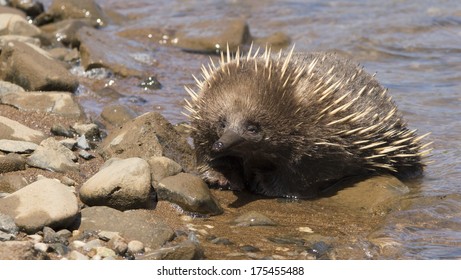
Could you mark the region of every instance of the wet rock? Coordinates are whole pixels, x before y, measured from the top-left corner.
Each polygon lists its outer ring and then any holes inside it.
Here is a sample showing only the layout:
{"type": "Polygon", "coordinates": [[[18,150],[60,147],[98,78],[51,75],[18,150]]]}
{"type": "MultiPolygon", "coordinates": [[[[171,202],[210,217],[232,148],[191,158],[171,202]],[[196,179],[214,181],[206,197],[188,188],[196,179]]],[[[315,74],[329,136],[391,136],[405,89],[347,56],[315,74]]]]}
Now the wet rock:
{"type": "Polygon", "coordinates": [[[216,20],[204,20],[189,25],[176,33],[177,41],[176,45],[181,48],[188,51],[214,53],[218,52],[222,50],[226,50],[228,44],[231,52],[235,52],[239,46],[249,41],[251,37],[247,23],[242,19],[225,19],[221,18],[216,20]]]}
{"type": "Polygon", "coordinates": [[[11,194],[0,200],[0,212],[13,217],[17,226],[21,229],[29,233],[34,233],[46,226],[53,228],[63,228],[71,224],[77,216],[78,212],[78,202],[76,197],[70,189],[66,186],[53,179],[42,179],[31,184],[11,194]]]}
{"type": "Polygon", "coordinates": [[[26,168],[25,163],[26,165],[26,163],[25,159],[20,156],[12,154],[13,155],[9,155],[3,156],[5,155],[0,155],[0,174],[3,173],[11,172],[21,170],[25,170],[26,168]]]}
{"type": "MultiPolygon", "coordinates": [[[[12,193],[22,188],[28,184],[27,180],[22,176],[21,175],[13,174],[0,174],[0,192],[7,193],[12,193]]],[[[4,166],[3,165],[0,158],[0,166],[4,166]]],[[[0,173],[2,173],[1,170],[0,173]]]]}
{"type": "Polygon", "coordinates": [[[31,24],[21,16],[14,14],[0,14],[0,35],[18,35],[32,37],[37,36],[41,34],[41,30],[37,27],[31,24]]]}
{"type": "Polygon", "coordinates": [[[11,216],[4,214],[0,213],[0,232],[15,235],[18,233],[19,229],[16,225],[13,218],[11,216]]]}
{"type": "Polygon", "coordinates": [[[342,185],[348,187],[340,189],[337,193],[330,197],[326,198],[322,198],[322,200],[333,203],[337,205],[341,205],[347,208],[380,215],[386,214],[394,210],[398,209],[398,199],[409,192],[409,188],[398,179],[390,175],[382,175],[358,181],[356,179],[344,182],[342,185]]]}
{"type": "Polygon", "coordinates": [[[80,168],[75,162],[77,158],[74,153],[63,145],[53,138],[48,138],[40,143],[40,145],[34,152],[31,156],[27,158],[27,164],[31,166],[51,171],[60,172],[76,171],[80,168]]]}
{"type": "Polygon", "coordinates": [[[92,206],[100,205],[109,206],[116,209],[123,210],[141,208],[149,208],[152,204],[152,194],[153,190],[151,186],[150,171],[148,163],[144,160],[140,158],[129,158],[121,160],[114,161],[108,166],[102,169],[83,184],[80,190],[80,198],[83,203],[92,206]]]}
{"type": "Polygon", "coordinates": [[[14,41],[12,42],[17,41],[25,43],[39,47],[41,46],[41,43],[39,39],[37,38],[19,35],[1,35],[0,38],[0,48],[4,48],[8,43],[14,41]]]}
{"type": "Polygon", "coordinates": [[[147,89],[153,90],[157,90],[162,88],[162,86],[156,77],[150,76],[143,80],[139,85],[139,87],[143,88],[145,90],[149,90],[147,89]]]}
{"type": "Polygon", "coordinates": [[[235,219],[235,220],[232,222],[238,226],[276,226],[277,224],[269,218],[262,214],[258,212],[254,211],[250,211],[250,212],[245,213],[235,219]]]}
{"type": "Polygon", "coordinates": [[[49,91],[65,91],[74,92],[78,86],[78,82],[77,78],[70,74],[68,70],[59,62],[55,60],[44,51],[37,47],[26,43],[16,41],[14,42],[9,42],[2,50],[0,57],[1,66],[0,69],[0,78],[6,81],[12,82],[30,91],[38,90],[49,91]]]}
{"type": "Polygon", "coordinates": [[[100,132],[99,128],[96,124],[92,123],[88,124],[83,124],[75,123],[71,128],[80,136],[84,136],[89,139],[93,139],[98,140],[100,137],[100,132]]]}
{"type": "Polygon", "coordinates": [[[125,238],[129,240],[139,240],[147,247],[154,249],[158,248],[174,238],[174,231],[158,217],[154,216],[151,212],[144,210],[134,210],[123,212],[104,206],[98,207],[90,207],[82,209],[81,214],[82,216],[79,231],[88,230],[102,230],[118,232],[125,238]]]}
{"type": "Polygon", "coordinates": [[[0,116],[0,139],[6,139],[24,141],[32,142],[38,144],[43,140],[47,137],[41,132],[30,128],[23,125],[18,122],[2,116],[0,116]]]}
{"type": "Polygon", "coordinates": [[[214,244],[227,245],[227,246],[229,245],[233,245],[234,243],[227,238],[220,237],[216,237],[209,241],[214,244]]]}
{"type": "Polygon", "coordinates": [[[218,215],[223,213],[223,210],[211,193],[206,183],[200,177],[187,173],[179,173],[179,174],[162,179],[159,183],[156,189],[158,200],[165,200],[177,204],[185,211],[203,214],[218,215]]]}
{"type": "MultiPolygon", "coordinates": [[[[21,87],[12,83],[0,80],[0,96],[6,93],[15,92],[24,92],[25,90],[21,87]]],[[[2,36],[1,38],[0,36],[0,42],[1,40],[2,36]]]]}
{"type": "Polygon", "coordinates": [[[27,15],[33,18],[44,12],[44,7],[42,3],[37,1],[31,0],[9,0],[9,4],[13,7],[25,12],[27,15]]]}
{"type": "Polygon", "coordinates": [[[161,179],[179,174],[183,169],[179,164],[172,160],[166,157],[152,157],[147,160],[148,164],[149,163],[151,171],[151,177],[153,181],[153,182],[158,183],[161,179]]]}
{"type": "Polygon", "coordinates": [[[86,71],[95,68],[106,68],[122,76],[130,76],[143,77],[147,65],[144,65],[128,54],[133,53],[139,50],[123,44],[121,40],[113,37],[105,32],[83,26],[77,33],[77,37],[80,42],[80,47],[81,63],[86,71]]]}
{"type": "Polygon", "coordinates": [[[1,242],[0,249],[0,259],[3,260],[42,260],[47,258],[46,255],[35,250],[34,249],[34,243],[27,241],[7,241],[1,242]]]}
{"type": "Polygon", "coordinates": [[[183,138],[163,116],[155,112],[151,112],[142,115],[126,123],[120,128],[115,130],[101,143],[99,152],[105,160],[114,157],[126,158],[133,157],[140,157],[146,160],[153,156],[164,156],[173,160],[182,166],[187,171],[194,169],[195,161],[195,156],[193,150],[185,138],[183,138]]]}
{"type": "Polygon", "coordinates": [[[67,128],[60,124],[55,124],[51,127],[50,131],[53,135],[58,136],[63,136],[69,138],[70,138],[74,137],[74,133],[72,132],[70,128],[67,128]]]}
{"type": "Polygon", "coordinates": [[[30,112],[42,112],[55,114],[71,118],[80,118],[83,114],[83,112],[79,105],[74,99],[72,94],[68,92],[26,92],[8,93],[0,96],[0,103],[13,106],[23,111],[30,112]]]}
{"type": "Polygon", "coordinates": [[[54,0],[49,8],[49,13],[53,15],[56,19],[60,20],[67,19],[90,19],[94,27],[101,27],[107,25],[107,17],[104,12],[98,4],[93,0],[54,0]]]}
{"type": "Polygon", "coordinates": [[[127,122],[128,121],[134,119],[137,115],[134,111],[123,105],[116,104],[114,105],[108,105],[104,107],[101,113],[101,117],[112,125],[116,126],[120,126],[127,122]]]}
{"type": "Polygon", "coordinates": [[[241,249],[241,250],[245,252],[252,252],[252,253],[256,252],[260,252],[261,250],[258,248],[251,245],[245,245],[239,248],[241,249]]]}
{"type": "Polygon", "coordinates": [[[75,61],[79,59],[79,53],[77,49],[59,48],[54,48],[50,50],[48,50],[49,55],[55,59],[58,60],[62,61],[69,62],[75,61]]]}
{"type": "Polygon", "coordinates": [[[52,41],[56,40],[56,41],[60,42],[64,45],[74,48],[78,48],[80,44],[79,38],[78,40],[77,35],[78,30],[84,27],[91,27],[91,22],[88,20],[69,19],[61,21],[51,23],[41,26],[42,31],[47,33],[52,41]]]}
{"type": "Polygon", "coordinates": [[[145,254],[136,259],[151,260],[197,260],[203,258],[203,252],[200,246],[196,243],[189,240],[186,240],[174,246],[157,249],[145,254]]]}
{"type": "Polygon", "coordinates": [[[291,42],[291,38],[286,34],[282,32],[276,32],[266,37],[263,37],[255,39],[254,42],[255,44],[263,46],[267,46],[271,47],[272,50],[277,50],[282,49],[288,46],[291,42]]]}
{"type": "Polygon", "coordinates": [[[11,7],[4,6],[4,4],[2,4],[6,1],[1,1],[2,5],[0,5],[0,14],[13,14],[18,15],[24,18],[26,18],[26,14],[22,11],[11,7]]]}
{"type": "Polygon", "coordinates": [[[13,140],[0,139],[0,151],[6,152],[9,153],[27,153],[25,154],[32,153],[39,146],[35,143],[23,141],[13,140]]]}

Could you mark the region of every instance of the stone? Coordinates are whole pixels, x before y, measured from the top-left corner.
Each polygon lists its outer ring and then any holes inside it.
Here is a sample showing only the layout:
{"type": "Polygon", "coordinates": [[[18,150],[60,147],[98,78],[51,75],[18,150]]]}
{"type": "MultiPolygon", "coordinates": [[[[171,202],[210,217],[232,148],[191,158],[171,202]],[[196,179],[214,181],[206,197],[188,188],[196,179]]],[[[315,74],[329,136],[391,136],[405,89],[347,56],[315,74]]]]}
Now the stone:
{"type": "Polygon", "coordinates": [[[70,225],[77,217],[79,208],[77,198],[69,188],[56,180],[50,179],[42,179],[31,184],[11,194],[0,200],[0,212],[13,217],[17,226],[22,230],[28,233],[34,233],[46,226],[53,228],[64,228],[70,225]]]}
{"type": "Polygon", "coordinates": [[[86,160],[90,160],[96,157],[92,154],[86,151],[82,150],[83,151],[79,151],[79,156],[84,159],[86,160]]]}
{"type": "Polygon", "coordinates": [[[70,49],[62,47],[60,48],[54,48],[50,50],[47,51],[50,55],[50,56],[57,60],[61,61],[70,62],[76,61],[79,59],[80,55],[77,49],[70,49]]]}
{"type": "Polygon", "coordinates": [[[40,242],[36,243],[35,243],[33,247],[34,249],[34,250],[44,253],[46,253],[48,249],[49,248],[47,244],[40,242]]]}
{"type": "Polygon", "coordinates": [[[271,47],[272,50],[279,50],[287,47],[291,43],[291,39],[288,35],[283,32],[276,32],[272,34],[266,37],[256,38],[255,37],[254,43],[258,45],[271,47]]]}
{"type": "Polygon", "coordinates": [[[27,164],[31,166],[39,168],[56,172],[63,172],[76,171],[80,168],[75,162],[77,158],[74,153],[56,140],[51,137],[50,138],[43,140],[38,148],[34,152],[31,156],[27,158],[27,164]]]}
{"type": "Polygon", "coordinates": [[[6,241],[0,243],[0,260],[40,260],[47,259],[46,255],[38,251],[34,250],[34,243],[27,241],[6,241]]]}
{"type": "Polygon", "coordinates": [[[112,162],[110,165],[102,169],[82,185],[79,193],[81,201],[90,206],[108,206],[116,209],[123,210],[141,208],[150,208],[153,204],[152,195],[153,189],[151,186],[150,171],[148,163],[144,160],[140,158],[130,158],[112,162]]]}
{"type": "Polygon", "coordinates": [[[15,14],[20,16],[24,18],[26,18],[27,15],[22,11],[11,7],[5,6],[5,4],[3,4],[7,1],[2,1],[0,7],[0,13],[3,14],[15,14]]]}
{"type": "Polygon", "coordinates": [[[256,211],[251,211],[246,213],[245,213],[236,218],[236,219],[232,222],[238,226],[275,226],[278,224],[276,223],[266,216],[256,211]]]}
{"type": "MultiPolygon", "coordinates": [[[[24,92],[25,90],[21,87],[12,83],[5,81],[0,81],[0,96],[6,93],[15,92],[24,92]]],[[[0,43],[1,41],[2,35],[1,37],[0,35],[0,43]]],[[[1,46],[1,42],[0,44],[1,46]]]]}
{"type": "Polygon", "coordinates": [[[20,42],[25,43],[39,47],[41,46],[41,43],[39,39],[37,38],[19,35],[0,35],[0,48],[2,48],[6,46],[9,42],[19,41],[20,42]]]}
{"type": "Polygon", "coordinates": [[[179,174],[162,179],[156,188],[157,196],[159,200],[165,200],[177,204],[185,211],[203,214],[216,215],[222,214],[223,210],[211,193],[206,183],[199,177],[195,175],[186,173],[179,173],[179,174]]]}
{"type": "Polygon", "coordinates": [[[202,248],[195,243],[189,240],[186,240],[174,246],[167,247],[154,250],[136,259],[149,260],[197,260],[203,258],[203,252],[202,248]]]}
{"type": "Polygon", "coordinates": [[[47,226],[45,226],[42,231],[43,231],[43,242],[48,244],[55,243],[60,243],[64,244],[67,242],[67,238],[63,237],[58,234],[51,228],[47,226]]]}
{"type": "Polygon", "coordinates": [[[9,4],[13,7],[18,9],[24,12],[29,16],[33,18],[44,12],[44,7],[42,3],[37,1],[31,0],[9,0],[9,4]]]}
{"type": "Polygon", "coordinates": [[[95,141],[100,139],[100,131],[99,126],[93,123],[85,124],[76,123],[70,127],[80,136],[84,136],[88,139],[95,141]]]}
{"type": "Polygon", "coordinates": [[[104,241],[108,241],[114,238],[119,237],[120,237],[120,234],[118,232],[108,231],[101,231],[97,233],[99,238],[100,239],[104,241]]]}
{"type": "Polygon", "coordinates": [[[54,0],[49,8],[48,12],[53,15],[56,19],[60,20],[67,19],[89,19],[94,27],[101,27],[107,25],[107,16],[98,4],[93,0],[54,0]]]}
{"type": "Polygon", "coordinates": [[[112,249],[104,247],[100,247],[96,248],[96,254],[101,257],[103,258],[107,258],[110,257],[115,258],[116,256],[116,254],[112,249]]]}
{"type": "Polygon", "coordinates": [[[345,207],[353,210],[380,215],[383,215],[395,210],[399,209],[398,199],[409,192],[409,188],[399,180],[393,176],[389,175],[380,175],[378,176],[362,179],[352,179],[343,182],[336,193],[329,193],[330,197],[322,198],[321,200],[345,207]]]}
{"type": "Polygon", "coordinates": [[[0,242],[6,241],[10,241],[15,239],[15,235],[2,232],[1,230],[0,232],[0,242]]]}
{"type": "Polygon", "coordinates": [[[73,95],[68,92],[59,92],[51,91],[49,92],[24,92],[8,93],[0,96],[0,102],[17,108],[22,111],[31,112],[38,112],[49,113],[71,118],[79,118],[83,116],[83,112],[78,103],[74,99],[73,95]]]}
{"type": "Polygon", "coordinates": [[[123,41],[114,37],[106,32],[100,31],[92,28],[82,27],[77,31],[77,37],[80,42],[80,47],[79,47],[82,65],[86,71],[97,68],[105,68],[109,69],[115,73],[125,77],[131,76],[142,77],[146,74],[148,64],[145,64],[135,59],[131,54],[141,50],[136,49],[123,43],[123,41]]]}
{"type": "MultiPolygon", "coordinates": [[[[50,38],[50,40],[55,40],[61,43],[65,46],[74,48],[78,48],[80,44],[77,34],[78,30],[83,27],[92,27],[91,21],[84,19],[65,19],[65,20],[54,22],[41,26],[42,31],[46,32],[50,38]]],[[[77,50],[77,54],[79,58],[79,53],[77,50]]],[[[64,56],[62,60],[66,60],[64,56]]],[[[73,48],[72,52],[75,50],[73,48]]],[[[70,51],[69,49],[66,50],[70,51]]]]}
{"type": "Polygon", "coordinates": [[[0,35],[18,35],[32,37],[41,35],[41,30],[37,27],[29,23],[26,19],[19,15],[13,14],[2,13],[0,16],[0,35]]]}
{"type": "Polygon", "coordinates": [[[176,33],[177,40],[176,45],[182,49],[189,51],[212,53],[218,53],[223,50],[226,51],[228,44],[230,52],[236,52],[238,47],[250,41],[251,37],[248,25],[247,24],[244,19],[236,18],[221,18],[214,20],[202,20],[188,25],[176,33]]]}
{"type": "Polygon", "coordinates": [[[0,155],[0,174],[10,172],[21,170],[25,170],[26,168],[26,160],[22,157],[18,155],[14,154],[9,154],[11,155],[0,155]]]}
{"type": "Polygon", "coordinates": [[[85,136],[86,135],[83,135],[77,138],[77,147],[83,150],[87,150],[91,149],[91,148],[85,136]]]}
{"type": "Polygon", "coordinates": [[[0,67],[0,78],[18,85],[29,91],[63,91],[74,92],[78,86],[78,79],[71,74],[60,62],[55,60],[43,50],[33,45],[16,41],[11,41],[3,48],[0,57],[1,66],[0,67]]]}
{"type": "Polygon", "coordinates": [[[132,255],[142,254],[144,251],[144,245],[142,242],[135,240],[131,240],[127,245],[127,254],[132,255]]]}
{"type": "MultiPolygon", "coordinates": [[[[12,193],[22,188],[28,184],[27,180],[22,176],[17,174],[0,174],[0,192],[8,193],[12,193]]],[[[25,169],[25,160],[24,158],[21,164],[21,168],[24,167],[25,169]]],[[[0,155],[0,166],[4,166],[1,159],[2,158],[0,155]]],[[[1,170],[0,173],[2,173],[1,170]]]]}
{"type": "Polygon", "coordinates": [[[84,255],[81,253],[75,250],[72,250],[69,254],[69,260],[89,260],[89,257],[84,255]]]}
{"type": "Polygon", "coordinates": [[[4,214],[0,213],[0,232],[15,235],[19,232],[19,228],[16,225],[13,218],[11,216],[4,214]]]}
{"type": "Polygon", "coordinates": [[[38,145],[34,143],[30,142],[14,140],[0,139],[0,151],[6,152],[9,153],[27,153],[25,154],[32,153],[38,146],[38,145]]]}
{"type": "Polygon", "coordinates": [[[55,124],[51,127],[50,131],[53,135],[57,136],[61,136],[65,137],[70,138],[74,137],[74,134],[70,128],[67,128],[60,124],[55,124]]]}
{"type": "Polygon", "coordinates": [[[157,183],[163,178],[176,175],[183,171],[183,169],[179,164],[172,160],[166,157],[155,157],[155,156],[150,158],[146,161],[149,163],[151,172],[151,177],[154,182],[157,183]]]}
{"type": "Polygon", "coordinates": [[[191,171],[195,169],[195,153],[185,138],[181,136],[167,120],[160,114],[156,112],[150,112],[142,115],[126,123],[120,128],[114,129],[101,144],[98,151],[105,160],[114,157],[126,158],[133,157],[140,157],[147,160],[153,156],[164,156],[173,160],[182,166],[187,171],[191,171]]]}
{"type": "Polygon", "coordinates": [[[38,144],[46,138],[45,134],[39,131],[35,130],[25,126],[18,122],[2,116],[0,116],[0,139],[5,139],[25,141],[32,142],[38,144]]]}
{"type": "Polygon", "coordinates": [[[133,119],[136,118],[137,114],[126,106],[118,104],[113,104],[115,105],[108,105],[104,107],[101,113],[101,117],[106,121],[112,125],[117,127],[122,125],[128,121],[133,119]]]}
{"type": "Polygon", "coordinates": [[[82,248],[84,251],[88,252],[99,247],[102,247],[103,245],[103,244],[99,239],[95,239],[86,243],[82,248]]]}
{"type": "Polygon", "coordinates": [[[125,238],[129,240],[137,240],[141,242],[147,247],[154,249],[158,249],[167,242],[172,240],[174,236],[174,232],[161,218],[154,215],[150,211],[144,210],[134,210],[122,212],[115,209],[104,206],[97,206],[82,209],[81,214],[81,221],[79,229],[80,231],[87,230],[102,230],[118,232],[125,238]]]}
{"type": "Polygon", "coordinates": [[[125,255],[128,249],[128,245],[126,241],[122,237],[118,236],[115,237],[110,239],[108,243],[107,242],[107,246],[113,249],[117,254],[122,256],[125,255]]]}
{"type": "Polygon", "coordinates": [[[77,140],[70,138],[68,139],[61,140],[58,142],[70,150],[75,150],[77,146],[77,140]]]}

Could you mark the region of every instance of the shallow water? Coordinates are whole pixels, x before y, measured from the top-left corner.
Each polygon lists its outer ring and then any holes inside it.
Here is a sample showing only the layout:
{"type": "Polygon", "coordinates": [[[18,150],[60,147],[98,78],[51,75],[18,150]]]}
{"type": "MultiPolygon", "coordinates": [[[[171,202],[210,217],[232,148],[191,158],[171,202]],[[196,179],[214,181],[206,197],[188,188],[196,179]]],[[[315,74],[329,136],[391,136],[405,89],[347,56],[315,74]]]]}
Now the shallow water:
{"type": "Polygon", "coordinates": [[[387,87],[411,127],[419,130],[421,134],[431,132],[430,140],[435,142],[430,164],[423,179],[411,183],[413,192],[404,199],[409,209],[389,214],[383,227],[373,234],[376,238],[387,244],[396,244],[399,250],[386,256],[386,251],[378,258],[445,259],[461,258],[461,42],[461,5],[458,0],[390,1],[222,1],[215,0],[203,1],[172,1],[168,0],[142,1],[100,0],[99,4],[105,9],[111,9],[129,18],[109,26],[104,30],[115,35],[124,30],[141,30],[137,36],[120,37],[121,40],[130,40],[143,47],[144,51],[135,51],[136,58],[151,64],[148,70],[163,84],[160,90],[146,90],[138,86],[139,80],[123,79],[101,73],[91,79],[87,86],[80,87],[78,95],[88,114],[97,116],[106,103],[124,103],[140,113],[154,110],[160,112],[175,124],[187,120],[181,113],[184,99],[187,95],[182,86],[194,84],[191,74],[200,74],[200,65],[208,61],[208,55],[187,53],[166,44],[171,42],[170,31],[198,20],[234,17],[244,17],[249,25],[251,34],[259,38],[280,31],[290,36],[298,51],[333,50],[347,55],[364,65],[367,71],[376,73],[381,83],[387,87]],[[96,96],[93,91],[109,83],[126,97],[116,98],[96,96]]]}

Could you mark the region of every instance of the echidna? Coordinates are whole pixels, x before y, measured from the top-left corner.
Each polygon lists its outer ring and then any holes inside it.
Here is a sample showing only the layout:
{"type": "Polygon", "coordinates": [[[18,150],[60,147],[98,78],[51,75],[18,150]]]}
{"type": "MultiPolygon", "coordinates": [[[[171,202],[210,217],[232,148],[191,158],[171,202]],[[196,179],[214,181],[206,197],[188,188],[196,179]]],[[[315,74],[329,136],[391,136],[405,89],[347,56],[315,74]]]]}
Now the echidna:
{"type": "Polygon", "coordinates": [[[417,136],[414,130],[409,130],[391,98],[374,77],[352,62],[329,53],[293,53],[293,49],[287,54],[272,55],[270,49],[260,54],[259,49],[252,54],[251,48],[246,57],[237,52],[234,58],[227,51],[227,59],[222,53],[220,64],[215,64],[212,59],[208,67],[202,66],[203,80],[195,78],[199,91],[185,87],[192,99],[185,108],[190,112],[192,137],[196,151],[198,171],[209,184],[234,190],[248,189],[252,192],[268,196],[291,197],[311,197],[319,191],[345,177],[375,173],[390,173],[400,177],[418,176],[422,174],[424,164],[421,159],[431,150],[425,150],[431,143],[422,145],[421,139],[428,135],[417,136]]]}

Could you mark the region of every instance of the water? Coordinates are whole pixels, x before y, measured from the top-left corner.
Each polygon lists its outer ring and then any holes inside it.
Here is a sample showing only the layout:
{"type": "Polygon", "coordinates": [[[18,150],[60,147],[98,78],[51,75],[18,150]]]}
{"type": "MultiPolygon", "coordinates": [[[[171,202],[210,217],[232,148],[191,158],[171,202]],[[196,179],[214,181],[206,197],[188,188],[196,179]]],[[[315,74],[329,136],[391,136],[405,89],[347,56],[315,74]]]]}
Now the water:
{"type": "Polygon", "coordinates": [[[93,79],[90,84],[101,86],[111,84],[120,92],[128,96],[141,96],[145,102],[137,102],[130,98],[112,99],[107,100],[94,94],[92,86],[88,85],[80,89],[79,97],[90,115],[98,116],[103,105],[112,102],[121,102],[130,106],[140,113],[155,110],[160,112],[175,124],[186,120],[182,113],[183,100],[187,95],[182,86],[194,84],[191,74],[199,74],[200,64],[208,62],[208,55],[187,53],[166,44],[175,39],[170,37],[177,28],[199,20],[233,17],[244,17],[249,25],[252,36],[261,37],[280,31],[290,36],[298,51],[333,50],[349,56],[362,64],[368,72],[377,72],[378,79],[387,87],[411,127],[417,129],[421,133],[432,132],[429,140],[434,141],[434,151],[425,177],[412,185],[412,193],[404,199],[409,208],[389,215],[383,227],[375,233],[375,237],[387,244],[397,244],[399,248],[397,255],[389,253],[388,257],[426,259],[444,259],[461,258],[461,38],[461,5],[458,0],[384,1],[227,1],[208,0],[173,1],[167,0],[143,1],[100,0],[99,4],[106,9],[111,9],[128,18],[104,29],[115,36],[121,31],[138,30],[138,33],[119,39],[134,41],[146,49],[135,54],[138,60],[150,60],[151,66],[148,71],[155,75],[162,84],[162,88],[158,90],[145,90],[137,86],[139,80],[125,79],[103,75],[96,84],[93,79]]]}

